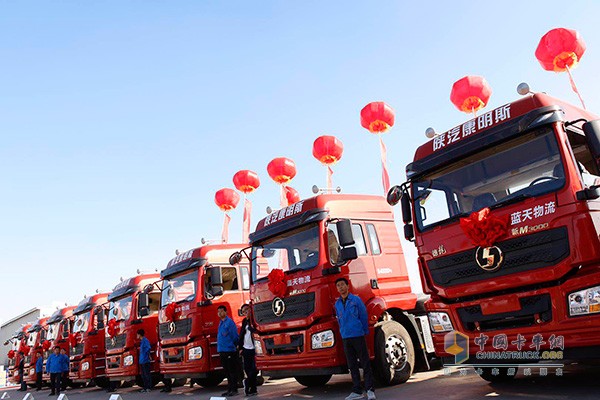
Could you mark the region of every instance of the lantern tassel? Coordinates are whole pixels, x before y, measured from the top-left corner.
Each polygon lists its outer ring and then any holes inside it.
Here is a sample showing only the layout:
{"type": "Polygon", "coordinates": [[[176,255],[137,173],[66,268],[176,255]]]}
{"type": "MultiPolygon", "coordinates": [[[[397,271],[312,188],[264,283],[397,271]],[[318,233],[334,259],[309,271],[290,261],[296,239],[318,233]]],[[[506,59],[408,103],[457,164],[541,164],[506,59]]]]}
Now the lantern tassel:
{"type": "Polygon", "coordinates": [[[584,101],[577,88],[574,80],[571,73],[570,68],[568,65],[565,65],[566,69],[567,72],[569,77],[570,83],[572,89],[577,95],[582,104],[583,109],[587,109],[586,108],[584,101]]]}
{"type": "Polygon", "coordinates": [[[388,172],[387,167],[387,150],[382,138],[380,134],[379,136],[380,144],[381,158],[382,166],[382,181],[384,192],[384,197],[388,193],[390,186],[390,181],[388,172]]]}
{"type": "Polygon", "coordinates": [[[231,218],[226,212],[224,215],[224,220],[222,232],[222,242],[224,243],[228,243],[228,237],[229,225],[231,218]]]}
{"type": "Polygon", "coordinates": [[[281,208],[283,208],[287,206],[288,204],[286,193],[285,185],[281,183],[280,188],[280,204],[281,208]]]}
{"type": "Polygon", "coordinates": [[[332,178],[333,172],[332,168],[328,165],[326,166],[327,170],[327,189],[330,190],[331,190],[333,185],[332,182],[332,178]]]}
{"type": "Polygon", "coordinates": [[[243,243],[248,243],[251,224],[250,218],[251,218],[252,205],[250,201],[251,200],[246,199],[245,194],[244,197],[244,201],[243,224],[243,230],[242,237],[243,243]]]}

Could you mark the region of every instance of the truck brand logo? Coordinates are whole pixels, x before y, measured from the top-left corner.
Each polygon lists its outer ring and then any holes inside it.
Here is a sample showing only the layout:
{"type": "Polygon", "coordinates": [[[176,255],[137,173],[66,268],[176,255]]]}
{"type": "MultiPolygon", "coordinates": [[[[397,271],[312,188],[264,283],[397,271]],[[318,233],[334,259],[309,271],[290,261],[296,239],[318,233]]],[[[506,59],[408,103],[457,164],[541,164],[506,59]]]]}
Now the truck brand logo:
{"type": "Polygon", "coordinates": [[[486,271],[491,272],[495,271],[500,268],[503,262],[503,254],[501,250],[496,246],[492,246],[490,247],[478,247],[475,255],[476,261],[480,268],[486,271]]]}
{"type": "Polygon", "coordinates": [[[171,335],[173,335],[174,334],[176,330],[176,326],[174,322],[170,322],[168,326],[168,330],[171,335]]]}
{"type": "Polygon", "coordinates": [[[280,317],[285,311],[285,304],[284,302],[281,298],[277,297],[273,300],[272,305],[272,310],[275,316],[280,317]]]}

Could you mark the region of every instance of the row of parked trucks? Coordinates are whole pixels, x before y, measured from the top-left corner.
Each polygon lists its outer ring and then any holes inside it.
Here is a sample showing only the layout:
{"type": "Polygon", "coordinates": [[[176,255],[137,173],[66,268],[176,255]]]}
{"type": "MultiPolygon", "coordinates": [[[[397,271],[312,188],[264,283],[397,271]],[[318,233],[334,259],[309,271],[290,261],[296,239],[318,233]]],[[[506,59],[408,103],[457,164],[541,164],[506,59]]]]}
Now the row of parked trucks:
{"type": "MultiPolygon", "coordinates": [[[[16,333],[12,341],[13,349],[26,348],[26,383],[33,385],[36,378],[34,366],[38,352],[46,359],[49,350],[57,345],[68,350],[71,360],[70,382],[73,386],[89,382],[105,387],[112,381],[125,385],[139,382],[137,329],[144,329],[153,349],[152,380],[171,379],[180,384],[188,379],[204,387],[217,386],[224,378],[216,347],[218,323],[217,307],[225,304],[236,324],[241,324],[240,305],[250,302],[258,367],[265,376],[292,377],[305,386],[323,385],[334,375],[348,372],[334,309],[336,280],[343,276],[351,282],[352,291],[365,301],[369,317],[368,348],[380,385],[404,383],[414,371],[432,368],[440,358],[447,362],[490,363],[476,353],[497,350],[495,341],[478,342],[476,338],[506,335],[504,351],[519,350],[519,337],[544,336],[539,350],[551,350],[559,337],[563,359],[597,358],[600,322],[600,188],[600,125],[593,114],[543,94],[529,94],[521,99],[481,115],[432,139],[417,149],[413,162],[406,167],[407,182],[390,190],[387,200],[379,196],[323,193],[273,212],[261,219],[247,244],[208,244],[176,256],[160,274],[140,274],[120,282],[112,292],[87,296],[75,307],[63,308],[16,333]],[[490,215],[508,222],[508,231],[491,246],[475,246],[461,227],[460,219],[488,207],[490,215]],[[414,243],[418,251],[418,267],[425,295],[413,293],[391,206],[401,201],[405,238],[414,243]],[[275,269],[283,270],[286,290],[276,296],[269,288],[269,273],[275,269]],[[466,359],[457,362],[457,351],[448,347],[448,333],[466,338],[466,359]]],[[[485,380],[507,379],[483,366],[485,380]]],[[[11,379],[18,380],[13,357],[11,379]]]]}

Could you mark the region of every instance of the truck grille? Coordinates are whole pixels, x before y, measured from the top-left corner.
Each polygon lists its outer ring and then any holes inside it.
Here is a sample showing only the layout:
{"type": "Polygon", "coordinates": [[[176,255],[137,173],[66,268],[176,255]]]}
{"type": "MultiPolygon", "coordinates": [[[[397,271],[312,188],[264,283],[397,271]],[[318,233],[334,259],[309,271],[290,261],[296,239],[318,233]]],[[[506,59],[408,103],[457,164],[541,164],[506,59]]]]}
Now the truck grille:
{"type": "Polygon", "coordinates": [[[190,334],[192,325],[192,320],[189,318],[174,322],[174,329],[172,334],[170,330],[171,323],[161,323],[159,326],[159,334],[161,339],[166,339],[180,337],[184,337],[190,334]]]}
{"type": "Polygon", "coordinates": [[[163,352],[163,359],[165,363],[178,363],[183,361],[184,355],[184,349],[182,348],[172,348],[168,349],[164,349],[163,352]]]}
{"type": "Polygon", "coordinates": [[[84,346],[84,344],[82,343],[78,343],[76,346],[71,349],[71,355],[79,355],[83,354],[84,346]]]}
{"type": "Polygon", "coordinates": [[[496,246],[501,249],[504,255],[504,261],[498,271],[488,272],[479,267],[475,258],[476,248],[448,256],[428,261],[427,265],[433,280],[437,286],[445,287],[474,282],[525,271],[551,266],[556,264],[567,257],[570,253],[567,228],[563,227],[511,239],[497,243],[496,246]]]}
{"type": "Polygon", "coordinates": [[[465,329],[469,331],[485,331],[516,328],[532,326],[539,322],[548,322],[552,320],[552,314],[551,299],[549,294],[531,296],[518,299],[522,308],[517,311],[487,315],[483,315],[480,305],[476,305],[460,308],[457,311],[465,329]]]}
{"type": "Polygon", "coordinates": [[[268,338],[264,340],[266,351],[268,354],[275,355],[296,355],[303,352],[304,348],[304,336],[300,334],[290,336],[290,344],[285,344],[275,345],[273,338],[268,338]]]}
{"type": "Polygon", "coordinates": [[[107,364],[106,362],[107,368],[111,369],[120,368],[121,358],[120,356],[115,356],[117,357],[111,357],[107,358],[107,364]]]}
{"type": "Polygon", "coordinates": [[[288,297],[283,299],[285,306],[285,310],[281,316],[277,316],[273,313],[272,306],[272,301],[258,303],[254,305],[254,309],[253,310],[255,319],[258,324],[262,324],[285,321],[307,317],[314,312],[315,294],[312,292],[288,297]]]}
{"type": "Polygon", "coordinates": [[[107,350],[110,350],[118,348],[122,348],[125,346],[126,340],[126,334],[119,334],[121,335],[117,335],[113,338],[109,337],[105,339],[105,345],[107,350]]]}

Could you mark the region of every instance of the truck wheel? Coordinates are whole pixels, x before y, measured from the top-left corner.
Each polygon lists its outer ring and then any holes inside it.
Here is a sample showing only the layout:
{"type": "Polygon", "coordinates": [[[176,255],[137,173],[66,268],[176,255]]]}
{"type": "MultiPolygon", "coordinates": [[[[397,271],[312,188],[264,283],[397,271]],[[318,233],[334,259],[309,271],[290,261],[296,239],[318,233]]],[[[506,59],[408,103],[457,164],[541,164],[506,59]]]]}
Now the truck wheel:
{"type": "Polygon", "coordinates": [[[332,376],[331,374],[327,375],[309,375],[295,376],[296,381],[302,385],[308,387],[315,387],[322,386],[328,383],[332,376]]]}
{"type": "Polygon", "coordinates": [[[172,386],[175,387],[179,387],[184,386],[187,382],[187,378],[176,378],[178,379],[173,379],[172,386]]]}
{"type": "Polygon", "coordinates": [[[69,385],[71,388],[77,389],[82,387],[82,383],[78,382],[70,382],[69,385]]]}
{"type": "Polygon", "coordinates": [[[262,386],[264,384],[265,380],[265,379],[262,375],[258,375],[256,378],[257,387],[258,386],[262,386]]]}
{"type": "Polygon", "coordinates": [[[96,378],[95,377],[94,382],[96,386],[102,389],[105,389],[109,387],[110,382],[107,378],[103,377],[101,378],[96,378]]]}
{"type": "Polygon", "coordinates": [[[196,383],[201,386],[206,388],[210,388],[218,386],[223,380],[225,378],[221,375],[217,374],[210,374],[208,377],[204,378],[199,378],[195,379],[195,383],[196,383]]]}
{"type": "Polygon", "coordinates": [[[375,336],[375,375],[380,383],[386,386],[398,384],[406,382],[412,374],[415,363],[415,354],[413,344],[409,333],[402,325],[394,321],[389,321],[380,326],[377,330],[375,336]]]}
{"type": "MultiPolygon", "coordinates": [[[[133,386],[135,384],[137,384],[137,379],[138,379],[137,377],[136,380],[122,381],[121,380],[120,387],[123,388],[129,388],[133,386]]],[[[144,386],[143,385],[141,381],[141,378],[139,378],[140,384],[141,384],[140,387],[144,386]]]]}
{"type": "Polygon", "coordinates": [[[481,367],[482,372],[480,376],[483,379],[489,382],[494,383],[506,382],[510,381],[514,379],[516,375],[517,369],[515,366],[514,370],[514,374],[510,375],[508,373],[509,367],[499,367],[495,368],[489,367],[481,367]]]}

